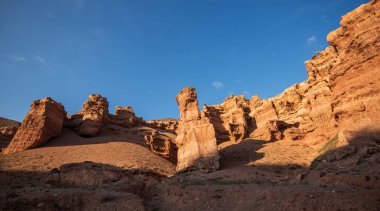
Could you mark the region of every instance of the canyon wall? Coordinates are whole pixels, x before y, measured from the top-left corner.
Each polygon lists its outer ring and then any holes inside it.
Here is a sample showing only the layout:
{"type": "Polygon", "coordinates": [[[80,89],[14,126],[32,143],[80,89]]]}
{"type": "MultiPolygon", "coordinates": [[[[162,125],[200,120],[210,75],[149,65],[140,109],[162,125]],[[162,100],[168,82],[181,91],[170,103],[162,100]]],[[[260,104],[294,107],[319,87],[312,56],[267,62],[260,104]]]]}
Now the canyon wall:
{"type": "Polygon", "coordinates": [[[277,96],[267,99],[261,99],[257,96],[253,96],[250,100],[246,100],[243,96],[229,97],[221,105],[205,106],[204,111],[206,116],[210,117],[211,121],[215,128],[216,136],[219,142],[230,140],[239,141],[245,138],[249,138],[272,141],[285,139],[294,140],[306,139],[318,143],[333,136],[342,130],[362,130],[379,126],[380,118],[380,107],[377,105],[380,101],[380,1],[372,1],[343,16],[340,23],[341,27],[329,34],[326,40],[331,44],[323,51],[319,52],[310,60],[305,62],[308,75],[308,79],[301,83],[293,85],[277,96]]]}

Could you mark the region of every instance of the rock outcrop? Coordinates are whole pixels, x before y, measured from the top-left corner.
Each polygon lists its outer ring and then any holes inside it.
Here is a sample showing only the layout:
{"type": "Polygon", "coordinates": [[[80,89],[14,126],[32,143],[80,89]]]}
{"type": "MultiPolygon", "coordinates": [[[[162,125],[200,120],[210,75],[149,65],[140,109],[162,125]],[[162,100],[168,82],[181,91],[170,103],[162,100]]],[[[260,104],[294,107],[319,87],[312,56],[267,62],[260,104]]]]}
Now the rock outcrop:
{"type": "Polygon", "coordinates": [[[177,161],[177,148],[173,142],[175,141],[170,137],[160,133],[157,131],[153,131],[151,135],[145,135],[144,138],[146,141],[150,146],[151,151],[165,158],[171,162],[175,164],[177,161]]]}
{"type": "Polygon", "coordinates": [[[0,152],[2,148],[6,148],[9,144],[10,142],[13,138],[21,124],[22,123],[20,123],[16,121],[0,117],[0,152]]]}
{"type": "Polygon", "coordinates": [[[210,118],[211,122],[214,126],[216,131],[217,137],[219,143],[225,141],[229,140],[234,141],[240,141],[244,139],[247,135],[249,130],[251,130],[250,117],[248,116],[249,110],[249,101],[243,96],[234,96],[226,98],[222,104],[218,105],[214,105],[210,106],[204,105],[203,111],[204,111],[206,116],[210,118]]]}
{"type": "Polygon", "coordinates": [[[177,119],[173,119],[167,118],[169,119],[153,120],[146,121],[146,124],[151,127],[163,130],[174,133],[176,133],[176,129],[177,131],[179,121],[177,119]]]}
{"type": "Polygon", "coordinates": [[[120,106],[116,106],[115,113],[115,115],[110,116],[111,124],[117,125],[128,128],[136,126],[141,125],[144,123],[143,119],[140,117],[136,117],[136,116],[132,108],[132,107],[127,106],[125,107],[120,106]]]}
{"type": "Polygon", "coordinates": [[[178,154],[177,171],[181,172],[191,167],[195,167],[204,172],[211,172],[219,169],[219,153],[218,153],[216,136],[214,127],[211,123],[209,118],[205,114],[205,113],[199,110],[196,92],[195,88],[184,88],[176,97],[177,102],[180,110],[180,120],[177,132],[176,144],[178,148],[178,154]]]}
{"type": "Polygon", "coordinates": [[[115,125],[127,128],[143,125],[144,121],[141,117],[137,117],[134,112],[132,107],[126,106],[127,107],[120,106],[116,106],[115,115],[109,114],[108,107],[108,103],[107,99],[98,94],[93,94],[88,97],[90,98],[83,105],[83,109],[75,114],[73,115],[67,115],[66,120],[65,118],[64,126],[68,128],[72,128],[78,131],[79,135],[86,137],[93,137],[98,135],[103,127],[108,124],[115,125]]]}
{"type": "Polygon", "coordinates": [[[373,1],[362,6],[342,17],[341,27],[329,34],[327,39],[331,46],[320,52],[310,60],[305,62],[308,75],[308,79],[302,83],[293,85],[277,96],[267,99],[261,99],[255,95],[248,101],[240,97],[229,97],[221,105],[205,106],[204,111],[215,128],[219,143],[225,140],[239,141],[247,137],[255,139],[272,141],[285,139],[294,140],[314,140],[314,143],[319,143],[327,140],[341,130],[348,129],[358,129],[378,127],[377,125],[380,120],[380,109],[377,105],[380,99],[380,1],[373,1]]]}
{"type": "Polygon", "coordinates": [[[61,134],[63,123],[66,113],[63,106],[52,99],[48,97],[41,100],[34,101],[20,128],[18,130],[11,142],[8,146],[2,153],[7,154],[33,148],[38,146],[61,134]]]}
{"type": "Polygon", "coordinates": [[[92,94],[91,96],[90,94],[88,101],[87,101],[83,104],[83,108],[82,110],[78,112],[78,114],[82,119],[83,120],[80,125],[78,133],[82,136],[85,137],[93,137],[97,135],[100,131],[102,127],[103,124],[106,124],[109,118],[108,106],[108,102],[107,99],[98,94],[92,94]]]}

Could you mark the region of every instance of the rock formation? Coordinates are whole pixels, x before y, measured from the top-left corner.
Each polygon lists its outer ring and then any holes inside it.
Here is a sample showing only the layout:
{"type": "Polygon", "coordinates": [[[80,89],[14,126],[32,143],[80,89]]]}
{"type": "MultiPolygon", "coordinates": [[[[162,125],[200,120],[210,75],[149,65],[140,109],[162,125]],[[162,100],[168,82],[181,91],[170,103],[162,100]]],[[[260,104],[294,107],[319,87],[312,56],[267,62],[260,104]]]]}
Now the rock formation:
{"type": "Polygon", "coordinates": [[[60,135],[62,130],[64,120],[66,113],[62,105],[47,97],[41,100],[34,101],[20,128],[18,130],[11,142],[8,146],[2,153],[7,154],[17,152],[36,147],[46,142],[52,138],[60,135]]]}
{"type": "Polygon", "coordinates": [[[151,151],[165,158],[173,163],[177,163],[177,148],[173,142],[174,141],[172,138],[160,133],[157,131],[152,131],[154,132],[150,135],[145,135],[144,138],[149,145],[150,145],[151,151]]]}
{"type": "Polygon", "coordinates": [[[120,106],[116,106],[115,115],[112,115],[110,119],[112,124],[117,125],[128,128],[143,124],[144,120],[140,117],[136,117],[136,116],[132,108],[132,107],[127,106],[125,107],[120,106]]]}
{"type": "Polygon", "coordinates": [[[219,155],[217,147],[217,143],[214,126],[211,123],[209,118],[205,114],[199,110],[196,92],[195,88],[184,88],[176,97],[177,102],[180,110],[180,120],[177,132],[176,144],[178,148],[178,154],[177,171],[183,171],[190,167],[195,167],[204,172],[209,172],[217,170],[219,167],[219,155]]]}
{"type": "Polygon", "coordinates": [[[362,6],[342,17],[341,27],[329,34],[327,39],[331,46],[320,52],[310,60],[305,62],[308,75],[308,79],[304,82],[292,86],[277,96],[267,99],[261,99],[257,96],[253,96],[249,102],[240,97],[229,97],[221,105],[205,106],[204,111],[214,125],[216,134],[219,142],[226,140],[233,140],[238,141],[249,136],[254,139],[273,141],[283,139],[295,140],[306,139],[312,139],[317,143],[328,139],[345,128],[355,129],[376,127],[380,119],[380,109],[377,105],[380,100],[380,32],[379,1],[373,1],[362,6]]]}
{"type": "Polygon", "coordinates": [[[248,116],[249,110],[249,101],[244,98],[244,96],[233,96],[227,98],[222,104],[218,105],[214,105],[210,106],[204,105],[203,111],[204,111],[206,116],[210,118],[211,122],[214,126],[216,131],[217,137],[219,143],[223,141],[231,140],[232,141],[240,141],[244,139],[247,135],[249,130],[251,130],[250,117],[248,116]]]}
{"type": "Polygon", "coordinates": [[[1,149],[4,148],[6,148],[10,142],[13,138],[21,124],[22,123],[20,123],[16,121],[0,117],[0,148],[0,152],[2,151],[1,149]]]}
{"type": "Polygon", "coordinates": [[[77,113],[79,114],[77,115],[81,116],[82,120],[83,120],[80,125],[78,133],[82,136],[87,137],[91,137],[95,136],[99,133],[101,129],[103,124],[107,123],[109,116],[108,107],[108,103],[107,99],[98,94],[92,94],[91,96],[90,94],[88,101],[86,101],[83,105],[83,109],[77,113]]]}
{"type": "Polygon", "coordinates": [[[75,114],[73,115],[67,115],[65,121],[64,126],[68,128],[72,128],[76,129],[81,136],[86,137],[92,137],[97,136],[100,132],[103,126],[107,124],[117,125],[122,127],[129,128],[145,124],[142,118],[136,116],[132,108],[128,106],[125,107],[121,106],[116,106],[115,115],[109,114],[108,107],[108,103],[107,99],[98,94],[93,94],[88,97],[90,98],[83,105],[83,109],[75,114]]]}
{"type": "Polygon", "coordinates": [[[179,120],[173,119],[168,118],[166,119],[156,120],[152,120],[146,121],[146,124],[151,127],[156,128],[167,131],[174,133],[175,133],[176,129],[177,131],[178,125],[179,120]]]}

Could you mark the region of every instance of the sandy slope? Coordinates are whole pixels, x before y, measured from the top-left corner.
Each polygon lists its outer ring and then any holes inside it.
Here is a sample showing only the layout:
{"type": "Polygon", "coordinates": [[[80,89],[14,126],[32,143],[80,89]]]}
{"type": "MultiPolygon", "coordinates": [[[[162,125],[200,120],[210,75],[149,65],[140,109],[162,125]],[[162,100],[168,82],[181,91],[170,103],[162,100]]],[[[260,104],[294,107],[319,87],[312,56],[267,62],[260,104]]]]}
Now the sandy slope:
{"type": "Polygon", "coordinates": [[[76,132],[69,129],[64,129],[62,136],[52,140],[43,146],[33,149],[20,152],[13,154],[0,157],[0,171],[15,171],[19,170],[26,171],[49,171],[53,168],[57,168],[61,165],[67,163],[73,163],[86,161],[90,161],[98,163],[108,164],[125,169],[149,169],[163,175],[170,175],[174,174],[175,168],[174,164],[151,152],[147,147],[143,138],[144,134],[153,129],[146,127],[140,127],[128,130],[117,126],[112,126],[112,128],[103,130],[101,135],[93,138],[84,138],[79,136],[76,132]]]}

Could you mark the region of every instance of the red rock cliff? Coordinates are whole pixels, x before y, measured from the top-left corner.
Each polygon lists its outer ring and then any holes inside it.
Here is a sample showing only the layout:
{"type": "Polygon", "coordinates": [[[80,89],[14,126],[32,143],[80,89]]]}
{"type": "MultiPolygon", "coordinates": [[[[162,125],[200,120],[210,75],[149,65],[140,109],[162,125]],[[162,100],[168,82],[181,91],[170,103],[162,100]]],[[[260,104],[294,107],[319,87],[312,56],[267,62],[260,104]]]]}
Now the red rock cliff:
{"type": "Polygon", "coordinates": [[[293,85],[277,96],[267,99],[261,99],[255,95],[248,101],[241,97],[229,97],[221,105],[205,106],[204,111],[213,125],[219,142],[230,140],[238,141],[249,137],[262,140],[279,140],[283,139],[300,140],[309,140],[316,144],[328,139],[343,130],[359,130],[377,127],[380,120],[380,107],[376,104],[380,103],[380,1],[372,1],[343,16],[340,23],[341,27],[329,34],[327,39],[331,46],[320,52],[310,60],[305,62],[308,75],[308,79],[301,83],[293,85]]]}
{"type": "Polygon", "coordinates": [[[66,113],[62,105],[48,97],[41,100],[34,101],[32,105],[30,110],[23,121],[21,126],[6,149],[2,153],[7,154],[33,148],[38,146],[48,141],[52,138],[60,135],[62,131],[63,123],[66,113]]]}
{"type": "Polygon", "coordinates": [[[178,154],[177,171],[183,171],[191,167],[195,167],[205,172],[209,172],[214,171],[219,168],[219,154],[218,152],[214,126],[210,122],[209,118],[205,116],[204,112],[201,112],[198,107],[198,102],[196,92],[194,88],[184,88],[176,97],[179,107],[181,116],[178,127],[177,132],[176,144],[178,148],[178,154]]]}

